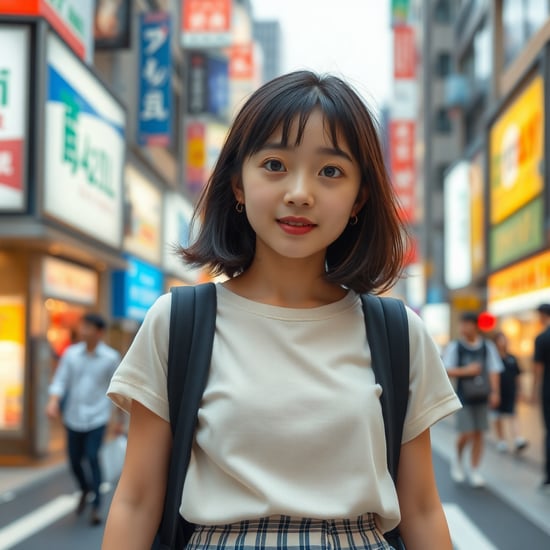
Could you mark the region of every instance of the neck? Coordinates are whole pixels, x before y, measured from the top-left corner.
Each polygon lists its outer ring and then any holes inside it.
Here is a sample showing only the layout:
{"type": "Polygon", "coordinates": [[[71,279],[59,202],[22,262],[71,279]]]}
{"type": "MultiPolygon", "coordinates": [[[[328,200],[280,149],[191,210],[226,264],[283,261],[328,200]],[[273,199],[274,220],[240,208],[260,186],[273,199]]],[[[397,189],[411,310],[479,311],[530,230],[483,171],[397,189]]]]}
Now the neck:
{"type": "Polygon", "coordinates": [[[315,264],[309,260],[297,261],[291,260],[287,261],[263,262],[256,258],[252,265],[241,275],[225,283],[228,289],[246,298],[259,302],[283,307],[306,308],[322,306],[337,301],[345,296],[346,292],[341,286],[326,281],[324,277],[324,267],[322,263],[315,264]]]}

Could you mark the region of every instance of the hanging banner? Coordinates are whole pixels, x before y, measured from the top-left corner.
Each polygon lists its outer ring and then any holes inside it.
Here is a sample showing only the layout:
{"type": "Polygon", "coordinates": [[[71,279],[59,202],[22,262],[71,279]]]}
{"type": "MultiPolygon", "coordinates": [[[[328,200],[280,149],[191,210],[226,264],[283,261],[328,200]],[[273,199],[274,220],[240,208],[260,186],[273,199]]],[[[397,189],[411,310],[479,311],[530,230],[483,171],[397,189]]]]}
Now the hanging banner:
{"type": "Polygon", "coordinates": [[[415,158],[414,154],[415,146],[415,122],[411,120],[391,120],[389,124],[389,135],[391,175],[394,187],[399,200],[402,219],[407,222],[414,222],[416,212],[415,186],[415,158]]]}
{"type": "Polygon", "coordinates": [[[232,12],[232,0],[184,0],[182,8],[181,37],[181,43],[184,48],[217,48],[229,46],[232,42],[231,24],[232,12]]]}
{"type": "Polygon", "coordinates": [[[171,22],[169,14],[162,12],[149,12],[140,14],[140,40],[139,59],[140,77],[137,140],[140,145],[147,146],[168,146],[171,142],[172,93],[171,82],[171,22]]]}
{"type": "Polygon", "coordinates": [[[25,206],[26,127],[27,123],[28,97],[28,53],[29,33],[27,28],[12,26],[0,25],[0,52],[10,52],[10,54],[0,56],[0,211],[22,211],[25,206]]]}

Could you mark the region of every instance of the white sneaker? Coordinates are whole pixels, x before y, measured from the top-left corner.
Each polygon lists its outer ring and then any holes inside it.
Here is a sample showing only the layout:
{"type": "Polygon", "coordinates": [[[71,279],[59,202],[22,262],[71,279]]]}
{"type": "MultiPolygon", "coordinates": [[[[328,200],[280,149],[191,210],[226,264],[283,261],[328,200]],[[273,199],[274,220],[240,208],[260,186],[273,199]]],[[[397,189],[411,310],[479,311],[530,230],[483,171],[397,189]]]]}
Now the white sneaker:
{"type": "Polygon", "coordinates": [[[465,480],[465,474],[462,465],[456,458],[451,465],[450,473],[452,480],[456,483],[463,483],[465,480]]]}
{"type": "Polygon", "coordinates": [[[470,473],[469,480],[471,486],[475,488],[481,488],[485,486],[485,481],[483,477],[477,469],[473,469],[470,473]]]}
{"type": "Polygon", "coordinates": [[[496,445],[497,450],[502,453],[506,452],[508,450],[508,446],[505,440],[499,440],[496,445]]]}

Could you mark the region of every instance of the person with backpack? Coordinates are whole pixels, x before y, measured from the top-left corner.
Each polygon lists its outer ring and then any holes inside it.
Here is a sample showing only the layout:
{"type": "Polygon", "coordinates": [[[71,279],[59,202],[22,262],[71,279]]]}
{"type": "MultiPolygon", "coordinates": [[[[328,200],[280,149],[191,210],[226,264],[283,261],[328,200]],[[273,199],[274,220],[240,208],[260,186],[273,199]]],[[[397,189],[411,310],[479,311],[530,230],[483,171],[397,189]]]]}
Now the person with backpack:
{"type": "MultiPolygon", "coordinates": [[[[408,345],[407,408],[400,438],[400,456],[395,483],[387,459],[386,427],[383,404],[393,387],[376,382],[374,365],[378,343],[370,347],[368,337],[376,329],[391,333],[392,326],[366,327],[362,295],[388,291],[402,273],[405,237],[394,192],[387,174],[373,117],[357,93],[342,78],[297,70],[266,83],[250,96],[233,122],[207,186],[196,207],[194,240],[178,252],[189,265],[207,267],[226,280],[215,284],[215,324],[205,387],[200,391],[196,425],[191,424],[192,447],[188,464],[184,455],[170,460],[172,448],[179,449],[179,420],[193,392],[181,398],[177,429],[173,421],[173,384],[166,381],[181,365],[173,362],[173,353],[187,346],[204,351],[204,334],[200,327],[205,308],[194,301],[195,324],[187,330],[176,332],[171,318],[173,299],[169,293],[156,300],[111,382],[108,395],[130,414],[127,454],[106,525],[102,550],[151,549],[161,522],[166,495],[182,481],[168,473],[179,460],[185,478],[179,500],[179,512],[191,528],[186,539],[175,544],[161,540],[161,548],[205,550],[216,548],[391,548],[383,534],[397,527],[407,550],[451,550],[452,544],[433,473],[429,427],[461,407],[433,342],[418,315],[405,309],[406,337],[387,348],[389,357],[408,345]]],[[[190,361],[185,391],[194,385],[197,363],[190,361]]],[[[378,364],[378,371],[392,367],[378,364]]]]}
{"type": "Polygon", "coordinates": [[[498,407],[500,400],[500,374],[503,369],[502,362],[494,343],[481,336],[478,325],[478,315],[473,312],[465,312],[461,315],[459,329],[461,338],[451,341],[444,351],[443,359],[448,375],[456,381],[457,393],[464,407],[455,414],[457,432],[456,453],[451,462],[451,477],[455,483],[463,483],[466,479],[466,473],[463,465],[465,452],[470,451],[469,483],[472,487],[479,488],[485,486],[485,481],[479,469],[484,447],[484,433],[489,427],[489,407],[494,408],[498,407]]]}

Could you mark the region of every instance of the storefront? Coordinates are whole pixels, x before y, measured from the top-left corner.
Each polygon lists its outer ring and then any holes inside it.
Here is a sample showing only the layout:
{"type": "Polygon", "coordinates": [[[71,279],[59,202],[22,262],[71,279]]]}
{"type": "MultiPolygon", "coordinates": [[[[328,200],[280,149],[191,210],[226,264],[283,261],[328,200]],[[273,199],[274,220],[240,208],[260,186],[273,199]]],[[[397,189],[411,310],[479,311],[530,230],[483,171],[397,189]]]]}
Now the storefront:
{"type": "Polygon", "coordinates": [[[537,65],[522,82],[496,115],[489,128],[489,161],[488,172],[490,208],[488,214],[488,259],[487,304],[489,312],[498,317],[498,326],[509,338],[511,352],[518,356],[525,374],[522,378],[524,394],[530,395],[532,384],[532,360],[534,339],[542,328],[535,309],[541,302],[550,302],[550,253],[545,251],[548,246],[546,231],[548,215],[548,202],[545,194],[547,175],[544,159],[546,118],[545,113],[545,78],[537,65]]]}
{"type": "Polygon", "coordinates": [[[44,414],[48,385],[60,354],[74,337],[75,328],[82,313],[94,309],[109,317],[110,290],[109,275],[111,270],[125,268],[126,262],[120,253],[122,239],[123,179],[126,115],[125,110],[98,78],[43,20],[34,20],[24,24],[1,23],[0,50],[13,52],[0,60],[0,185],[0,389],[0,462],[11,462],[46,455],[60,444],[56,426],[48,422],[44,414]]]}

